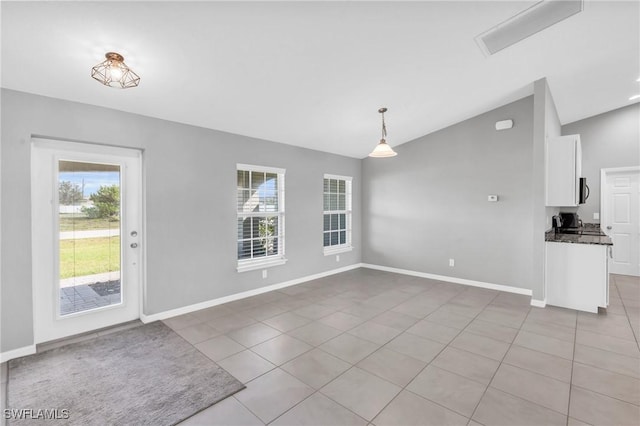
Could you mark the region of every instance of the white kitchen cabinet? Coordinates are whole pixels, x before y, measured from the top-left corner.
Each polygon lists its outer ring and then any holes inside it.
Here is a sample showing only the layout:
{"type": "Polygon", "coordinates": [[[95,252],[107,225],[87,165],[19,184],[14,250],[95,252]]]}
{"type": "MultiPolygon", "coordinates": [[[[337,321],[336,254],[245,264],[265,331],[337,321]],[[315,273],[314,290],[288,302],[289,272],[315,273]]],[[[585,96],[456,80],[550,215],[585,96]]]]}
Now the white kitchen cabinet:
{"type": "Polygon", "coordinates": [[[547,139],[545,148],[546,156],[545,160],[546,168],[546,206],[558,206],[562,207],[573,206],[578,206],[579,202],[579,179],[582,173],[582,155],[580,137],[579,135],[569,135],[557,137],[547,139]]]}
{"type": "Polygon", "coordinates": [[[546,295],[546,304],[589,312],[598,313],[598,307],[607,308],[609,300],[609,289],[608,256],[611,245],[546,242],[546,269],[545,273],[546,295]]]}

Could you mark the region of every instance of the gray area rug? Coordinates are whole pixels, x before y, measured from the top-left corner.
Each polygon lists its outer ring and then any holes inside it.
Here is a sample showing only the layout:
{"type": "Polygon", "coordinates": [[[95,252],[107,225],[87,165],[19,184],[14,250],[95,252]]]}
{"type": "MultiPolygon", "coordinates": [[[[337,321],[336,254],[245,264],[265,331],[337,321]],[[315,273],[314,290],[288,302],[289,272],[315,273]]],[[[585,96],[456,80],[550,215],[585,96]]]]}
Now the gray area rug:
{"type": "Polygon", "coordinates": [[[68,410],[68,419],[56,420],[28,419],[8,420],[9,425],[42,424],[71,425],[173,425],[185,419],[244,388],[244,385],[196,349],[160,321],[58,348],[34,355],[9,361],[7,408],[32,410],[31,417],[46,413],[37,411],[57,409],[57,418],[65,417],[64,410],[68,410]]]}

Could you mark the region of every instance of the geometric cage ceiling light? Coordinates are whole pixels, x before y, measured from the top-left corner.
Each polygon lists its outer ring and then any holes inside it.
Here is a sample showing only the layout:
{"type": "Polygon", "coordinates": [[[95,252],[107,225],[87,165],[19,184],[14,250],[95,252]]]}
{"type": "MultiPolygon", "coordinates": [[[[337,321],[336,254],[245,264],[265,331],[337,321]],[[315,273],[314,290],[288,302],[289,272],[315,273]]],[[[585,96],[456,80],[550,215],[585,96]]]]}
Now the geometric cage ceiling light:
{"type": "Polygon", "coordinates": [[[103,84],[110,87],[119,88],[129,88],[138,86],[141,78],[124,63],[124,57],[118,53],[112,52],[105,53],[106,60],[93,67],[91,73],[91,77],[103,84]]]}

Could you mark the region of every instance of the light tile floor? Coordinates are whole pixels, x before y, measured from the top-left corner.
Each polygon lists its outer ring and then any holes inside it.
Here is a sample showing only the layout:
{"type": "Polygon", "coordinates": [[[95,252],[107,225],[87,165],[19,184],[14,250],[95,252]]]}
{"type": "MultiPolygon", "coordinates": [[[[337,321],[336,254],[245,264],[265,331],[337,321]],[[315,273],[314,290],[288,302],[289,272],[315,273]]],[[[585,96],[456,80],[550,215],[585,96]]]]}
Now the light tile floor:
{"type": "Polygon", "coordinates": [[[640,425],[640,283],[637,278],[611,275],[610,308],[598,315],[551,307],[531,308],[529,297],[365,269],[359,269],[166,320],[176,332],[247,385],[246,389],[181,423],[185,425],[459,425],[575,425],[581,424],[640,425]]]}

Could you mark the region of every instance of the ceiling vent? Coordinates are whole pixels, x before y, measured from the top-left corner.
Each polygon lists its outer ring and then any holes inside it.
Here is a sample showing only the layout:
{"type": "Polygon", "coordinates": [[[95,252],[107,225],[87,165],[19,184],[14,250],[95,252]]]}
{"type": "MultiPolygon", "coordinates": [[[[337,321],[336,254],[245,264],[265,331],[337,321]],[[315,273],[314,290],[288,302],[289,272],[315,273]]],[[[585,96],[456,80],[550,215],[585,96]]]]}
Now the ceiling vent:
{"type": "Polygon", "coordinates": [[[484,53],[488,56],[500,51],[579,12],[583,11],[583,0],[548,0],[538,2],[529,8],[499,24],[476,37],[476,41],[484,53]]]}

